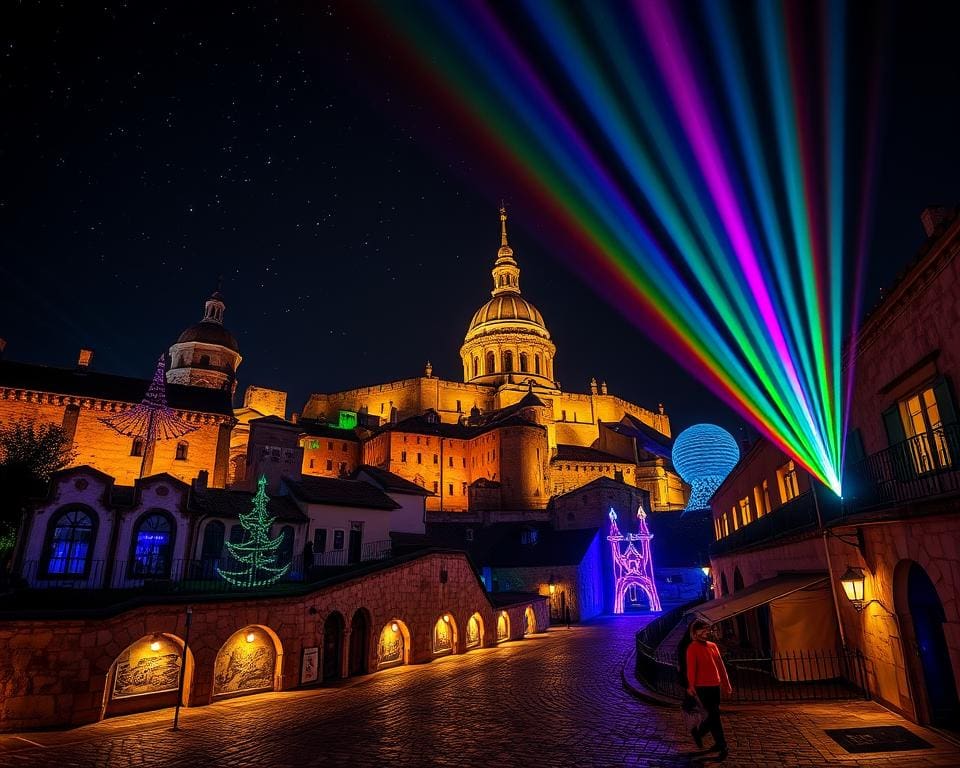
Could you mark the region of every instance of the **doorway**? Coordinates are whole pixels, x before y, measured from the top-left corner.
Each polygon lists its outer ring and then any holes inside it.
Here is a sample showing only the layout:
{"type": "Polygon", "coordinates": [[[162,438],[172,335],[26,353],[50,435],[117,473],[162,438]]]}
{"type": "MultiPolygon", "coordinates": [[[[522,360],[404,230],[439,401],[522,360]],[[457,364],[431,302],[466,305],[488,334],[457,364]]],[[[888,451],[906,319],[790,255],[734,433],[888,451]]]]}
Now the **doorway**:
{"type": "Polygon", "coordinates": [[[341,614],[333,611],[324,623],[323,648],[323,681],[340,679],[341,675],[342,651],[345,623],[341,614]]]}
{"type": "Polygon", "coordinates": [[[366,674],[368,670],[369,642],[370,624],[365,611],[361,608],[354,613],[351,623],[351,631],[349,645],[348,675],[352,676],[366,674]]]}
{"type": "Polygon", "coordinates": [[[943,628],[946,616],[935,587],[925,570],[917,562],[911,562],[907,576],[906,596],[914,638],[914,655],[921,669],[931,725],[956,729],[960,723],[960,705],[952,666],[943,628]]]}
{"type": "Polygon", "coordinates": [[[361,561],[362,536],[363,522],[357,522],[351,522],[351,529],[349,534],[348,551],[348,563],[357,563],[361,561]]]}

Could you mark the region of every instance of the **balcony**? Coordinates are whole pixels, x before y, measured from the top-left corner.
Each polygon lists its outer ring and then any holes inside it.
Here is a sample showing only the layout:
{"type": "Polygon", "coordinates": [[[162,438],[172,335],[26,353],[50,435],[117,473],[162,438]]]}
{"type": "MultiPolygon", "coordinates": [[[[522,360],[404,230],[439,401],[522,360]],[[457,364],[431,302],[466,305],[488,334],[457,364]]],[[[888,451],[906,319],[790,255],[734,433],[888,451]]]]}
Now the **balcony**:
{"type": "Polygon", "coordinates": [[[960,424],[953,423],[910,438],[871,455],[856,464],[847,467],[844,476],[844,512],[846,516],[877,507],[922,501],[960,491],[960,468],[957,463],[960,456],[960,424]]]}
{"type": "MultiPolygon", "coordinates": [[[[710,555],[715,556],[727,554],[736,550],[768,543],[775,540],[810,530],[814,530],[818,527],[817,512],[813,492],[807,491],[771,512],[751,522],[710,545],[710,555]]],[[[817,498],[824,515],[831,516],[825,507],[829,506],[831,511],[836,504],[827,499],[828,494],[820,493],[817,498]]]]}

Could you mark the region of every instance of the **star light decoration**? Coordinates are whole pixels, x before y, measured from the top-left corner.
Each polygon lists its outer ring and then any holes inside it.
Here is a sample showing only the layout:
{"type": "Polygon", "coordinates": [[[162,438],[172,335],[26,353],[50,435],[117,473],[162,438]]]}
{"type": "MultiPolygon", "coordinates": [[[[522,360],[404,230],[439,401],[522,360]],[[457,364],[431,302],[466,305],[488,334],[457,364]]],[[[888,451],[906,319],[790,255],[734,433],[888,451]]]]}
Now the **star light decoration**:
{"type": "Polygon", "coordinates": [[[196,430],[197,426],[190,424],[168,406],[166,397],[165,360],[161,354],[151,382],[141,403],[111,416],[97,419],[119,434],[143,441],[143,453],[139,476],[143,477],[148,457],[152,455],[152,449],[157,441],[175,439],[196,430]]]}

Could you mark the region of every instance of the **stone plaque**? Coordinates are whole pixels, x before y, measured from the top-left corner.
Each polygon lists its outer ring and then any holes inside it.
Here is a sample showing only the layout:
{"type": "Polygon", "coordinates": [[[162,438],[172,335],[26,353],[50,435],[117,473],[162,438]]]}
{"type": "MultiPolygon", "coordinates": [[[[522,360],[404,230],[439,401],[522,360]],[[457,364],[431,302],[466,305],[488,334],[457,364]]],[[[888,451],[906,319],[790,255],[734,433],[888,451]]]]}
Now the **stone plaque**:
{"type": "Polygon", "coordinates": [[[157,652],[151,651],[149,642],[141,642],[127,650],[118,660],[114,681],[112,698],[119,699],[178,690],[181,661],[181,651],[168,641],[161,641],[161,647],[157,652]]]}
{"type": "Polygon", "coordinates": [[[221,695],[258,690],[272,690],[276,659],[276,655],[272,640],[262,631],[252,631],[244,630],[231,637],[220,651],[215,664],[214,685],[213,695],[221,695]],[[254,636],[251,641],[246,640],[249,635],[254,636]]]}

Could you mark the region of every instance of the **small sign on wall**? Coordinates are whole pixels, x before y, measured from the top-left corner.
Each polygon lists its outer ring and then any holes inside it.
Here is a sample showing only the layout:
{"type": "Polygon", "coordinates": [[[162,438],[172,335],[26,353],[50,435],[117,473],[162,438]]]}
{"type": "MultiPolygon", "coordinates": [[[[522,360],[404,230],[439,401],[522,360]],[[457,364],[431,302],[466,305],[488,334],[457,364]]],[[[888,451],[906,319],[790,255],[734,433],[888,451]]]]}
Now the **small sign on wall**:
{"type": "Polygon", "coordinates": [[[301,685],[316,682],[319,676],[319,647],[309,647],[303,649],[302,654],[300,682],[301,685]]]}

